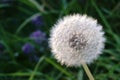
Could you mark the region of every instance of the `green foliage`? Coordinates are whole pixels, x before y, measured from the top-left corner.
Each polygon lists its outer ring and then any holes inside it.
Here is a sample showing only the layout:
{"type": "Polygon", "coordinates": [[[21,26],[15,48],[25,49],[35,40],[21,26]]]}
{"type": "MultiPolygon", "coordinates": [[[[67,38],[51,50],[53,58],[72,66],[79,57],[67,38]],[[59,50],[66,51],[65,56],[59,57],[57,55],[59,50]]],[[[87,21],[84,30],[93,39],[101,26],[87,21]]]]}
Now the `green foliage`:
{"type": "Polygon", "coordinates": [[[0,5],[0,45],[1,43],[4,47],[4,51],[0,48],[0,80],[88,80],[88,79],[82,67],[76,68],[69,68],[65,66],[61,66],[54,58],[51,53],[47,42],[45,45],[41,45],[35,44],[35,42],[29,39],[29,35],[34,31],[37,29],[41,30],[46,33],[47,38],[49,38],[49,32],[51,28],[57,20],[63,16],[70,14],[78,13],[82,14],[86,14],[93,17],[97,19],[100,24],[104,26],[105,35],[106,39],[107,39],[105,48],[102,55],[95,61],[91,64],[89,66],[92,73],[95,78],[95,80],[120,80],[120,27],[120,22],[119,24],[120,16],[120,1],[118,0],[13,0],[13,2],[3,3],[4,0],[1,0],[0,5]],[[29,56],[32,56],[30,55],[26,56],[22,50],[22,46],[28,42],[34,45],[36,49],[36,53],[39,58],[39,60],[37,61],[33,61],[29,60],[29,56]],[[37,27],[31,22],[35,16],[39,16],[37,15],[42,16],[44,23],[44,25],[38,25],[37,27]],[[46,48],[42,51],[40,51],[39,48],[42,49],[43,47],[46,48]]]}

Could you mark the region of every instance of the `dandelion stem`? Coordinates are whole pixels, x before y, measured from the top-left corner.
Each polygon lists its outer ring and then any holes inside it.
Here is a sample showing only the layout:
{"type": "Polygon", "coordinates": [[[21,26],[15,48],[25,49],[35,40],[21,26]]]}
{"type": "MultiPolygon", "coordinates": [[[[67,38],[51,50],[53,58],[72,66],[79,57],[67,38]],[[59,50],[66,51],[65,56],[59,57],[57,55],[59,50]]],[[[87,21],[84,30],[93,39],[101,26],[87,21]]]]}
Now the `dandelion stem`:
{"type": "Polygon", "coordinates": [[[83,63],[82,65],[86,73],[89,78],[89,80],[94,80],[94,78],[87,65],[88,64],[83,63]]]}

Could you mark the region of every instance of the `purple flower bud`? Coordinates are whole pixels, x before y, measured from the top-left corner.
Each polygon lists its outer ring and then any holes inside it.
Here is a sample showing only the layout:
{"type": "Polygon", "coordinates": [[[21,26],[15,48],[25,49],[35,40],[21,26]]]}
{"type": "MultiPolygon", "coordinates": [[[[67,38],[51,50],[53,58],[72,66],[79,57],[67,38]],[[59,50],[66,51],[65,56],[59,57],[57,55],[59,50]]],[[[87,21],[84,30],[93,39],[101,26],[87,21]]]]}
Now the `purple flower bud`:
{"type": "Polygon", "coordinates": [[[24,44],[24,46],[22,47],[22,51],[27,54],[34,52],[34,50],[35,50],[33,45],[29,43],[28,43],[24,44]]]}
{"type": "Polygon", "coordinates": [[[46,40],[46,34],[43,32],[39,30],[38,30],[34,32],[30,35],[30,39],[34,40],[37,44],[41,44],[42,42],[46,40]]]}
{"type": "Polygon", "coordinates": [[[43,24],[43,20],[41,16],[36,16],[32,19],[32,23],[36,25],[37,26],[42,26],[43,24]]]}

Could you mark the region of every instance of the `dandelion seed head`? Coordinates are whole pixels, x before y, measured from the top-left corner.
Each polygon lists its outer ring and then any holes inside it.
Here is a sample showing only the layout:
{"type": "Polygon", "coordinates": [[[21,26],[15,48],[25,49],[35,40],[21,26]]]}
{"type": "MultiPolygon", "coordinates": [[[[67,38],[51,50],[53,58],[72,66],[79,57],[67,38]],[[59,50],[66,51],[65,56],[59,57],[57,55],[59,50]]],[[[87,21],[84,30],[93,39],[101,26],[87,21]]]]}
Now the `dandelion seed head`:
{"type": "Polygon", "coordinates": [[[52,52],[56,59],[62,64],[64,64],[68,66],[80,66],[80,64],[84,63],[88,63],[88,64],[92,62],[101,54],[104,47],[105,38],[104,37],[104,32],[102,30],[102,26],[96,22],[98,21],[86,15],[74,14],[75,15],[70,15],[65,17],[62,19],[58,20],[58,21],[51,30],[51,33],[49,41],[52,52]]]}

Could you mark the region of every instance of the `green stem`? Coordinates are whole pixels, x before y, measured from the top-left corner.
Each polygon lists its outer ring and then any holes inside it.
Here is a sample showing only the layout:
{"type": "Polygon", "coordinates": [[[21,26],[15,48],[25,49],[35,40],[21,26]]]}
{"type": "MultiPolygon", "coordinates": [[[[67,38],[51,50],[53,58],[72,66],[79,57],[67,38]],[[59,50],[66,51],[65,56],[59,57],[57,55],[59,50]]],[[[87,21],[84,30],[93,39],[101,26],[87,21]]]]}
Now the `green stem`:
{"type": "Polygon", "coordinates": [[[33,15],[25,20],[18,28],[15,33],[15,34],[19,34],[22,29],[31,21],[34,17],[40,15],[40,13],[37,13],[33,15]]]}
{"type": "Polygon", "coordinates": [[[89,78],[89,80],[94,80],[94,78],[87,65],[88,64],[83,63],[82,65],[86,73],[89,78]]]}
{"type": "Polygon", "coordinates": [[[39,11],[43,13],[46,13],[46,11],[45,11],[43,6],[39,4],[36,0],[28,0],[33,4],[34,4],[39,11]]]}
{"type": "Polygon", "coordinates": [[[29,80],[33,80],[38,68],[39,68],[40,63],[44,60],[44,57],[41,57],[35,67],[34,70],[31,75],[29,79],[29,80]]]}

